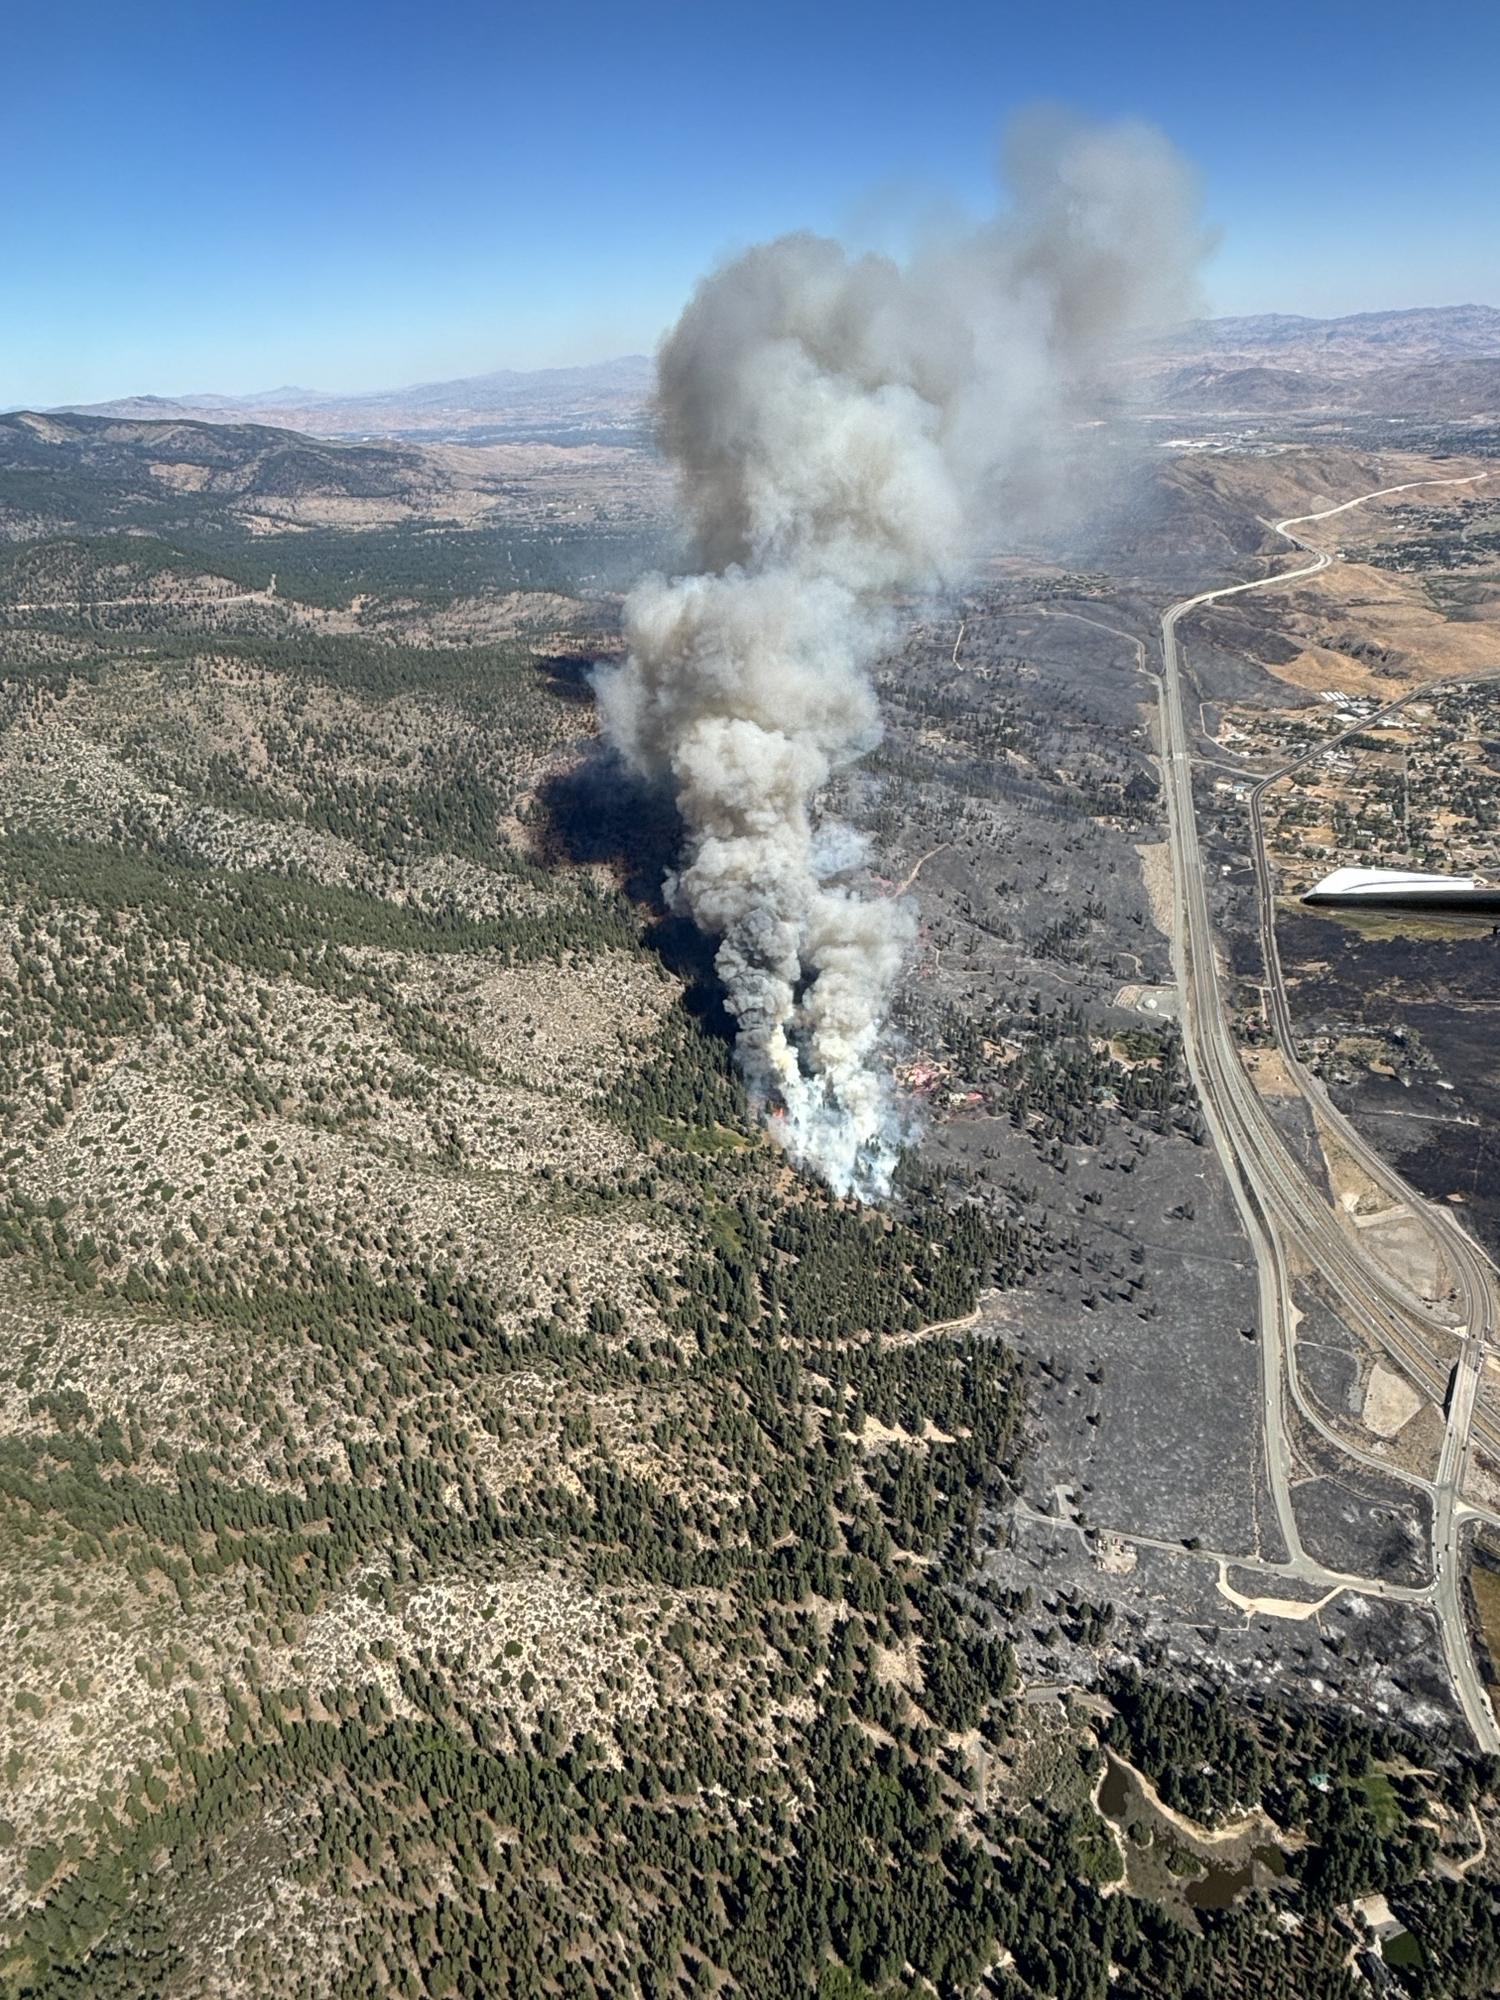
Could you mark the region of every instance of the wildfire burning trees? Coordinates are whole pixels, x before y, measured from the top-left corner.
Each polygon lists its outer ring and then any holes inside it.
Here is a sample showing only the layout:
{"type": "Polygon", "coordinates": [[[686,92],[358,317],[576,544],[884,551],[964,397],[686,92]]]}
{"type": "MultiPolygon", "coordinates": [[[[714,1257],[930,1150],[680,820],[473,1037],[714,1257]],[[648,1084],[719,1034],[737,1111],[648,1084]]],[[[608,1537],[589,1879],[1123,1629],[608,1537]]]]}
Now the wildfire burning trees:
{"type": "Polygon", "coordinates": [[[1076,465],[1076,426],[1103,358],[1115,340],[1183,310],[1200,241],[1191,176],[1164,139],[1139,124],[1083,129],[1050,116],[1025,120],[1004,149],[1013,206],[977,230],[931,243],[905,265],[802,234],[751,249],[704,281],[659,355],[657,414],[661,443],[677,469],[697,567],[690,576],[646,578],[627,601],[628,661],[597,676],[607,736],[634,770],[672,789],[685,827],[684,850],[668,894],[719,942],[717,960],[746,1082],[790,1156],[843,1192],[869,1201],[888,1193],[909,1111],[888,1070],[887,1009],[914,931],[909,907],[869,893],[863,840],[816,810],[827,780],[878,743],[882,725],[868,667],[887,634],[894,593],[939,591],[960,577],[980,537],[1051,496],[1076,465]]]}

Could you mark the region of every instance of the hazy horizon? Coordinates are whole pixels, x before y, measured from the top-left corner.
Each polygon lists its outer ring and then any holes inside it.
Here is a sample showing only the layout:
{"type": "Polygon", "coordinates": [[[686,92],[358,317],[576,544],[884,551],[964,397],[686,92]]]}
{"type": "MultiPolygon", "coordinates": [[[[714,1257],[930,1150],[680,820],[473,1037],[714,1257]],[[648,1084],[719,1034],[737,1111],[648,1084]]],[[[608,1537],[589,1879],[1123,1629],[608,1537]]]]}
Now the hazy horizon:
{"type": "Polygon", "coordinates": [[[339,394],[650,351],[703,272],[745,244],[801,227],[897,250],[934,221],[952,227],[990,203],[996,132],[1017,105],[1055,98],[1094,118],[1138,117],[1156,125],[1196,165],[1219,244],[1205,274],[1204,310],[1215,315],[1278,309],[1314,317],[1500,297],[1499,182],[1489,99],[1500,53],[1500,19],[1469,16],[1460,48],[1392,4],[1326,6],[1315,18],[1276,0],[1247,40],[1235,23],[1170,0],[1149,25],[1087,3],[1066,19],[1028,3],[1001,10],[937,0],[916,34],[889,1],[800,12],[775,0],[748,35],[732,20],[650,3],[624,17],[589,1],[514,20],[466,3],[417,18],[393,0],[304,12],[273,0],[250,16],[154,0],[127,16],[88,0],[66,10],[30,10],[11,26],[10,88],[0,162],[18,197],[0,220],[11,307],[0,337],[0,406],[56,406],[142,394],[245,394],[292,382],[339,394]]]}
{"type": "MultiPolygon", "coordinates": [[[[239,404],[300,396],[319,401],[344,401],[384,395],[398,395],[466,380],[586,373],[635,361],[651,367],[658,341],[637,349],[598,353],[567,361],[520,364],[503,360],[456,375],[426,374],[399,381],[376,381],[342,384],[290,380],[278,383],[256,382],[226,387],[220,383],[189,388],[150,386],[123,390],[114,395],[85,398],[68,396],[47,404],[18,401],[0,403],[0,410],[14,412],[29,409],[70,409],[133,400],[187,403],[216,399],[239,404]]],[[[1465,299],[1446,301],[1422,300],[1395,306],[1354,308],[1348,313],[1301,314],[1274,305],[1231,313],[1205,313],[1181,324],[1185,327],[1207,322],[1266,319],[1304,319],[1313,324],[1407,312],[1477,310],[1500,311],[1486,299],[1465,299]]]]}

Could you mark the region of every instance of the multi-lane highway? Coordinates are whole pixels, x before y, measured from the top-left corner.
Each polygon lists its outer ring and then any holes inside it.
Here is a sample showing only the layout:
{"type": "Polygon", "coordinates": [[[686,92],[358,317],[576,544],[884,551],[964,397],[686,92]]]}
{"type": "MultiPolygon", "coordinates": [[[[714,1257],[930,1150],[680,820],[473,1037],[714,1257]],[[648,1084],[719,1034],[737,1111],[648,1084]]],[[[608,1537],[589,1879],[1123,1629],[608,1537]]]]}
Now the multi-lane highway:
{"type": "MultiPolygon", "coordinates": [[[[1445,1444],[1430,1491],[1434,1507],[1432,1575],[1425,1592],[1438,1618],[1446,1660],[1466,1719],[1481,1747],[1500,1754],[1500,1731],[1476,1669],[1464,1624],[1461,1577],[1464,1507],[1461,1492],[1485,1350],[1496,1321],[1494,1270],[1465,1235],[1431,1210],[1380,1160],[1377,1182],[1440,1236],[1444,1264],[1454,1273],[1456,1300],[1445,1329],[1345,1228],[1284,1140],[1248,1075],[1235,1038],[1220,975],[1194,801],[1192,748],[1182,702],[1178,626],[1195,609],[1224,598],[1295,581],[1326,569],[1335,558],[1312,550],[1312,562],[1272,576],[1203,592],[1169,608],[1161,622],[1160,747],[1174,870],[1173,954],[1188,1066],[1255,1254],[1260,1300],[1262,1395],[1267,1471],[1290,1572],[1309,1582],[1333,1578],[1303,1549],[1291,1493],[1295,1456],[1286,1422],[1284,1390],[1305,1406],[1295,1375],[1295,1319],[1288,1251],[1294,1249],[1323,1279],[1341,1313],[1446,1412],[1445,1444]]],[[[1276,525],[1285,538],[1306,547],[1290,530],[1343,513],[1372,499],[1429,485],[1473,483],[1443,479],[1388,488],[1276,525]]],[[[1335,1112],[1336,1129],[1351,1133],[1360,1162],[1378,1158],[1335,1112]]],[[[1327,1124],[1330,1108],[1320,1091],[1312,1107],[1327,1124]]],[[[1292,1050],[1294,1081],[1306,1076],[1292,1050]]]]}
{"type": "MultiPolygon", "coordinates": [[[[1394,715],[1413,700],[1442,688],[1498,677],[1500,669],[1485,673],[1471,673],[1409,692],[1259,780],[1249,794],[1252,858],[1256,876],[1269,1020],[1292,1081],[1317,1121],[1335,1136],[1395,1211],[1406,1211],[1427,1230],[1438,1266],[1454,1275],[1453,1303],[1446,1310],[1422,1303],[1387,1270],[1384,1274],[1388,1293],[1430,1313],[1438,1322],[1454,1320],[1455,1312],[1471,1312],[1475,1301],[1492,1304],[1500,1284],[1500,1276],[1487,1252],[1469,1237],[1452,1211],[1420,1199],[1332,1101],[1321,1082],[1301,1061],[1290,1013],[1275,923],[1275,885],[1264,833],[1264,802],[1267,791],[1344,740],[1394,715]]],[[[1500,1459],[1500,1422],[1477,1407],[1472,1422],[1473,1433],[1490,1453],[1500,1459]]]]}

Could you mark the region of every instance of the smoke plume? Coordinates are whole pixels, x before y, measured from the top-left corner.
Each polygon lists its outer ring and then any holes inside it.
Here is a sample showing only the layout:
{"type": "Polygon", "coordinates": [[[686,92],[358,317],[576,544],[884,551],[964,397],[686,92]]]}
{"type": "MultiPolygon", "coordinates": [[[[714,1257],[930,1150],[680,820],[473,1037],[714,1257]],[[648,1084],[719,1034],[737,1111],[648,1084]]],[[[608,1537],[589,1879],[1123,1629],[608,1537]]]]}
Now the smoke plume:
{"type": "Polygon", "coordinates": [[[685,831],[682,864],[667,892],[711,936],[745,1081],[790,1155],[844,1193],[871,1200],[888,1191],[901,1136],[900,1104],[880,1054],[887,1007],[914,929],[908,908],[860,889],[865,852],[850,830],[819,822],[816,800],[832,775],[878,743],[882,729],[869,668],[888,634],[892,594],[951,587],[977,546],[1047,494],[1114,344],[1185,311],[1201,242],[1192,177],[1162,136],[1136,123],[1090,128],[1035,114],[1010,134],[1002,156],[1011,205],[978,230],[932,243],[903,264],[808,234],[751,248],[704,280],[659,352],[657,418],[661,444],[678,471],[696,573],[645,579],[626,602],[628,660],[597,679],[604,732],[636,772],[672,787],[685,831]]]}

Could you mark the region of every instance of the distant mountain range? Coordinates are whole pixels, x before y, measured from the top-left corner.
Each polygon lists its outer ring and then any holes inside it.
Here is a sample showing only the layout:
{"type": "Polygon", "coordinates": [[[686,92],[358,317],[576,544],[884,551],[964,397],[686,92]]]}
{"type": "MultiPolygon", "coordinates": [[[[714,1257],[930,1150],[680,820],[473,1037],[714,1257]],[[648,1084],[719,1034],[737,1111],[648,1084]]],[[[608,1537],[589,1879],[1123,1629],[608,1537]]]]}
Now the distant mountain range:
{"type": "Polygon", "coordinates": [[[1189,323],[1150,343],[1155,351],[1174,354],[1272,354],[1301,361],[1319,357],[1347,366],[1381,367],[1395,362],[1500,356],[1500,310],[1483,304],[1359,313],[1329,320],[1277,314],[1222,318],[1189,323]]]}
{"type": "Polygon", "coordinates": [[[1186,413],[1283,413],[1310,411],[1393,416],[1472,416],[1500,412],[1500,310],[1482,304],[1365,313],[1324,320],[1285,315],[1262,315],[1195,322],[1142,345],[1130,367],[1137,395],[1155,407],[1186,413]]]}
{"type": "Polygon", "coordinates": [[[65,406],[63,412],[145,421],[197,420],[218,423],[255,422],[319,437],[516,438],[531,441],[579,442],[602,441],[641,429],[654,368],[649,358],[634,354],[584,366],[531,371],[499,370],[476,376],[355,395],[338,395],[290,386],[237,397],[210,393],[166,397],[143,395],[96,404],[65,406]]]}
{"type": "MultiPolygon", "coordinates": [[[[1354,414],[1462,417],[1500,412],[1500,310],[1482,304],[1361,313],[1327,320],[1272,313],[1192,322],[1139,346],[1126,365],[1132,402],[1183,414],[1332,412],[1354,414]]],[[[175,397],[141,396],[66,408],[67,412],[127,419],[267,424],[317,437],[536,441],[557,443],[631,441],[644,435],[654,367],[647,356],[629,355],[585,366],[527,371],[509,370],[358,395],[332,394],[289,386],[237,397],[207,392],[175,397]]]]}

